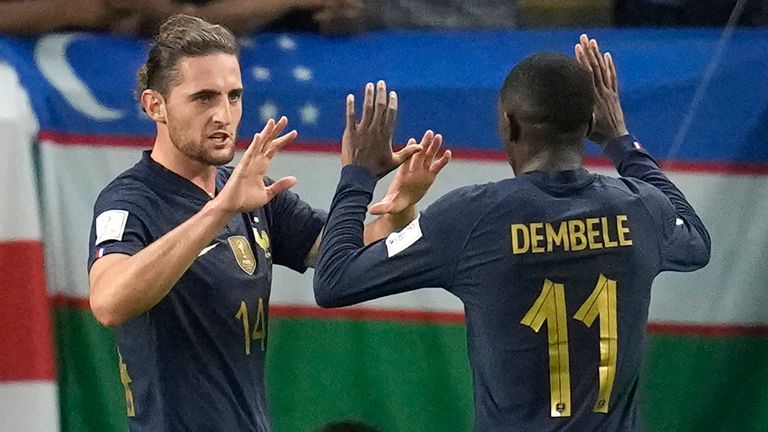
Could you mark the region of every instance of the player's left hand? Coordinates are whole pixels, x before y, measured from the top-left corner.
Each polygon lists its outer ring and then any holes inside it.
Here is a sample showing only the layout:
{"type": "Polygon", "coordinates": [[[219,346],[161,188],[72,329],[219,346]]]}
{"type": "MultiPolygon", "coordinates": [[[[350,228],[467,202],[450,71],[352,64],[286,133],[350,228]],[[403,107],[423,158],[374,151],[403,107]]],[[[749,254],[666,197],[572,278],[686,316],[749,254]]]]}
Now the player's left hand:
{"type": "Polygon", "coordinates": [[[374,98],[374,87],[371,82],[366,85],[361,119],[358,123],[355,113],[354,95],[348,95],[346,102],[346,124],[342,139],[342,146],[341,159],[344,166],[352,164],[361,166],[369,170],[380,179],[406,161],[415,153],[423,148],[419,145],[410,145],[397,152],[392,151],[392,142],[398,106],[398,100],[395,92],[387,93],[385,81],[379,81],[376,87],[376,94],[374,98]]]}
{"type": "MultiPolygon", "coordinates": [[[[378,215],[387,213],[392,214],[397,214],[414,205],[421,200],[435,180],[440,171],[449,163],[452,155],[450,150],[446,150],[440,157],[436,159],[442,143],[442,136],[427,130],[419,144],[423,148],[413,155],[408,162],[402,164],[396,173],[395,177],[383,199],[379,202],[371,206],[369,210],[371,214],[378,215]]],[[[416,140],[411,138],[406,146],[417,146],[416,140]]]]}
{"type": "Polygon", "coordinates": [[[591,73],[595,92],[594,123],[588,136],[589,139],[602,146],[612,139],[628,134],[619,97],[618,83],[616,69],[612,56],[608,53],[602,54],[595,39],[589,39],[586,34],[581,34],[579,44],[575,45],[576,60],[591,73]]]}

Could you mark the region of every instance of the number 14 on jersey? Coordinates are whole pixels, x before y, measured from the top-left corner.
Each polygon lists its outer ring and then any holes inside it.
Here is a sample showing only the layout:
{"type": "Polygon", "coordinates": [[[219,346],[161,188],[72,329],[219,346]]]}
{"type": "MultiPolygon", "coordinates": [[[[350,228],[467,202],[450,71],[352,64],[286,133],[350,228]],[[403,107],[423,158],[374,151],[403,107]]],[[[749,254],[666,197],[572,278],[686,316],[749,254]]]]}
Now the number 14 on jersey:
{"type": "MultiPolygon", "coordinates": [[[[546,321],[547,327],[551,405],[551,417],[569,417],[571,413],[571,398],[567,316],[564,285],[545,279],[541,293],[521,321],[522,325],[529,326],[537,333],[546,321]]],[[[600,359],[598,369],[599,385],[598,396],[593,408],[594,412],[607,413],[617,365],[617,328],[616,281],[607,278],[601,274],[593,291],[572,318],[584,323],[587,327],[591,327],[595,320],[599,315],[600,337],[599,345],[600,359]]]]}

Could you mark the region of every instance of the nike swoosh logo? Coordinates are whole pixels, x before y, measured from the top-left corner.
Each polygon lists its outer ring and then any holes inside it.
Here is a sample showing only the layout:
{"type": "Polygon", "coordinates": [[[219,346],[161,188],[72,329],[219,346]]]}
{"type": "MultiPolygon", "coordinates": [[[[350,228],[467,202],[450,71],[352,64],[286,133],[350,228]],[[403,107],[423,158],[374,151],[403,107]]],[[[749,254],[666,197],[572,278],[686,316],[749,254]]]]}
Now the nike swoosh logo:
{"type": "Polygon", "coordinates": [[[198,255],[198,257],[200,257],[204,255],[211,250],[217,246],[218,246],[219,243],[215,243],[201,250],[201,251],[198,255]]]}

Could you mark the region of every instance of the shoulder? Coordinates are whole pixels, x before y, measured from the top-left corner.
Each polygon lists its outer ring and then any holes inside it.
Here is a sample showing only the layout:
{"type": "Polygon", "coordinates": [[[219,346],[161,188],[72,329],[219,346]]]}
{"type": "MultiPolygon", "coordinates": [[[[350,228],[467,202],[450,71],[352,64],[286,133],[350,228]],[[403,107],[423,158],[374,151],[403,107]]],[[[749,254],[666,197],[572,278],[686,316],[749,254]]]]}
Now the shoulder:
{"type": "Polygon", "coordinates": [[[431,215],[442,214],[455,216],[460,215],[464,221],[473,217],[481,217],[483,213],[487,211],[503,198],[518,189],[515,185],[521,182],[514,179],[509,179],[496,182],[464,186],[447,193],[438,199],[427,208],[425,212],[431,215]]]}
{"type": "Polygon", "coordinates": [[[145,207],[150,199],[155,194],[147,181],[147,176],[138,167],[134,167],[121,174],[109,183],[99,194],[94,205],[94,210],[97,214],[107,210],[117,209],[122,210],[135,211],[145,207]]]}

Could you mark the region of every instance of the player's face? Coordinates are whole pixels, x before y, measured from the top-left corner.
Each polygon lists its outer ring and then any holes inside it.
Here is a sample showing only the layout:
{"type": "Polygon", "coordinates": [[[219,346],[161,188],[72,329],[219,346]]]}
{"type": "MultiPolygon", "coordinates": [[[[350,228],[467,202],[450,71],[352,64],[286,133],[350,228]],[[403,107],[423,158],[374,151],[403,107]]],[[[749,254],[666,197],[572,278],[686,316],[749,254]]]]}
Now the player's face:
{"type": "Polygon", "coordinates": [[[234,157],[237,128],[242,114],[242,103],[241,98],[243,89],[239,64],[237,57],[229,54],[218,53],[200,57],[190,57],[182,59],[179,64],[178,84],[170,89],[166,104],[168,132],[172,143],[180,152],[191,159],[210,165],[222,165],[230,162],[234,157]]]}

